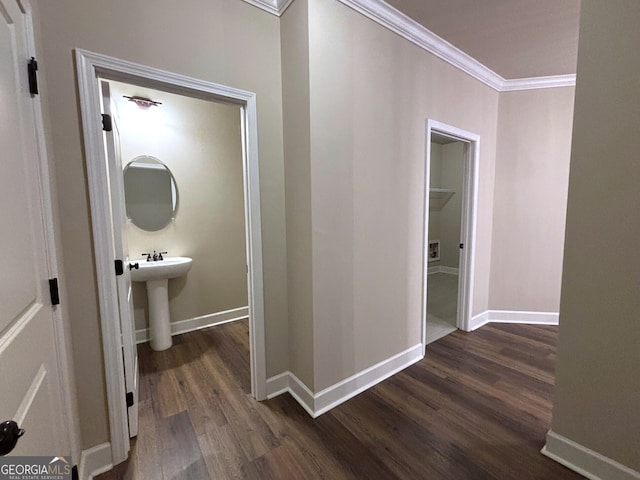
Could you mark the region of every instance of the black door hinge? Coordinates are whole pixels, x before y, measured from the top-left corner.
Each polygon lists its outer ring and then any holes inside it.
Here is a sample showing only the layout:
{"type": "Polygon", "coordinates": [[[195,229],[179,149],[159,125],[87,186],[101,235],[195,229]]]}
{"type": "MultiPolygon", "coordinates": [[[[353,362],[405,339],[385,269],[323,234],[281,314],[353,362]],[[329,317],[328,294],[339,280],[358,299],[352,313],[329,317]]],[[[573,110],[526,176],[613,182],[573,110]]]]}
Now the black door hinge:
{"type": "Polygon", "coordinates": [[[38,69],[37,62],[33,56],[28,63],[28,74],[29,90],[32,95],[36,95],[39,93],[38,88],[37,71],[38,69]]]}
{"type": "Polygon", "coordinates": [[[110,115],[106,114],[102,114],[102,127],[104,131],[111,132],[112,130],[112,119],[110,115]]]}
{"type": "Polygon", "coordinates": [[[123,275],[124,271],[124,265],[122,260],[116,259],[115,262],[115,272],[116,276],[118,276],[123,275]]]}
{"type": "Polygon", "coordinates": [[[59,292],[58,283],[58,279],[56,278],[51,278],[53,279],[49,279],[49,283],[51,302],[52,306],[59,305],[60,303],[59,292]]]}
{"type": "Polygon", "coordinates": [[[134,404],[134,397],[133,392],[127,392],[126,397],[126,404],[128,408],[133,406],[134,404]]]}
{"type": "Polygon", "coordinates": [[[79,480],[79,476],[78,467],[79,466],[75,465],[72,468],[72,480],[79,480]]]}
{"type": "Polygon", "coordinates": [[[459,246],[460,249],[463,249],[464,248],[464,244],[462,243],[460,243],[459,246]]]}

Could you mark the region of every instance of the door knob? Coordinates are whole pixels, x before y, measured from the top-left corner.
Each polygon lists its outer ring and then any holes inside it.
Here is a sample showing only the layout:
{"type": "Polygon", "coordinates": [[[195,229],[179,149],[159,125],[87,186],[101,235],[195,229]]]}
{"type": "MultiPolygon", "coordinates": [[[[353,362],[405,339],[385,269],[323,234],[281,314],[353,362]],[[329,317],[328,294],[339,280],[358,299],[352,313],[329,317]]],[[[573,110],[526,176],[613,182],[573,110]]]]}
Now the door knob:
{"type": "Polygon", "coordinates": [[[137,262],[135,263],[129,263],[128,267],[129,267],[130,270],[135,269],[139,269],[139,263],[137,262]]]}
{"type": "Polygon", "coordinates": [[[0,456],[6,455],[14,449],[20,437],[24,436],[25,430],[18,427],[17,423],[11,420],[0,423],[0,456]]]}

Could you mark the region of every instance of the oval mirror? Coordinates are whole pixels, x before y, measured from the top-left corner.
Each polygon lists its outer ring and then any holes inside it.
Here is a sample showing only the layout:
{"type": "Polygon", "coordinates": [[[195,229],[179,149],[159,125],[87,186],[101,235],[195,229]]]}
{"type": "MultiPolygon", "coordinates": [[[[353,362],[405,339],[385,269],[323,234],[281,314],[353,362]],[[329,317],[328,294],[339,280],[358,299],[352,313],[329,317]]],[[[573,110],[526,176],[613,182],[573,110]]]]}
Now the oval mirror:
{"type": "Polygon", "coordinates": [[[168,225],[174,217],[177,209],[178,201],[177,185],[171,171],[159,159],[149,156],[138,156],[127,164],[123,171],[124,179],[125,200],[127,217],[138,227],[147,231],[158,231],[168,225]]]}

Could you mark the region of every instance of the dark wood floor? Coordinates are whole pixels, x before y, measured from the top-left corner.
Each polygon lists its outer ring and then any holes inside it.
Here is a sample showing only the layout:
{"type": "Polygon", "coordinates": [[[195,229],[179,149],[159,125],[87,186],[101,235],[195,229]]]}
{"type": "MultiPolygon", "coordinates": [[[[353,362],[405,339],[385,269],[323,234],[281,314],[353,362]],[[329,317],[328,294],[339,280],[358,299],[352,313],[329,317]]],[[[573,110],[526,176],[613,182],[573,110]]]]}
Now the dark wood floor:
{"type": "Polygon", "coordinates": [[[424,360],[314,420],[287,394],[266,402],[256,402],[250,397],[247,322],[236,322],[176,337],[174,347],[164,352],[152,352],[147,345],[140,346],[140,430],[129,460],[97,478],[101,480],[128,479],[287,479],[426,479],[431,480],[486,479],[579,479],[583,478],[540,454],[550,422],[557,327],[512,325],[488,325],[470,334],[458,331],[430,345],[424,360]]]}

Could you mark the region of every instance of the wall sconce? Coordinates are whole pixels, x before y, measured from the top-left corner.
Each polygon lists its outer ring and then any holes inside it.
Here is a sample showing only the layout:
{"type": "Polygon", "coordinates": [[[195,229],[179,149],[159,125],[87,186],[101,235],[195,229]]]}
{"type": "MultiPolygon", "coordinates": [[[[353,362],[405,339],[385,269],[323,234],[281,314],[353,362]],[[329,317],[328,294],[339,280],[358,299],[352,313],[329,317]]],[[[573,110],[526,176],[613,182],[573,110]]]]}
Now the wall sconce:
{"type": "Polygon", "coordinates": [[[135,103],[139,108],[147,109],[153,106],[158,106],[162,104],[162,102],[158,102],[144,97],[136,96],[122,96],[130,101],[135,103]]]}

